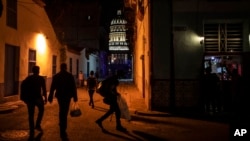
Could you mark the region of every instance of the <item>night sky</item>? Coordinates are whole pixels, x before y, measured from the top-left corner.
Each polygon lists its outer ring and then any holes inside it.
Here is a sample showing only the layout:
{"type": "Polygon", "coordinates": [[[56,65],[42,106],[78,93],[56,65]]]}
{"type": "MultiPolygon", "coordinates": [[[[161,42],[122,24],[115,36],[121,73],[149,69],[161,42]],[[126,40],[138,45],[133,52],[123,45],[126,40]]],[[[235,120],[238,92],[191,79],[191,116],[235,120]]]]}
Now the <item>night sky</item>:
{"type": "Polygon", "coordinates": [[[104,25],[109,24],[110,21],[116,16],[117,12],[117,10],[122,8],[123,2],[123,0],[100,0],[101,6],[102,4],[101,20],[101,25],[104,25]]]}
{"type": "MultiPolygon", "coordinates": [[[[101,25],[104,25],[109,24],[110,21],[116,16],[117,10],[122,8],[123,6],[123,0],[99,0],[100,3],[102,7],[101,18],[101,25]]],[[[99,1],[97,0],[44,0],[45,4],[46,2],[46,7],[51,7],[49,8],[55,9],[53,10],[60,8],[60,6],[64,7],[72,2],[77,1],[83,2],[94,1],[99,1]],[[56,9],[55,7],[55,5],[57,5],[56,9]]]]}

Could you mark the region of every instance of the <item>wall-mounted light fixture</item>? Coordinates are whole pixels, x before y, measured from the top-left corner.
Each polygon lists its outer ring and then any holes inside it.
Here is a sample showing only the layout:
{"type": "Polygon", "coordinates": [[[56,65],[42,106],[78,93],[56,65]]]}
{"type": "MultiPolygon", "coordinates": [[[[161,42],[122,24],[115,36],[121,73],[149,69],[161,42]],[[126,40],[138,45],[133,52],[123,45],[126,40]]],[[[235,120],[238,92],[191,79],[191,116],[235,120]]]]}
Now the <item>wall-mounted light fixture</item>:
{"type": "Polygon", "coordinates": [[[200,39],[200,43],[201,45],[204,44],[204,37],[199,37],[200,39]]]}
{"type": "Polygon", "coordinates": [[[249,48],[250,46],[250,33],[249,35],[249,48]]]}

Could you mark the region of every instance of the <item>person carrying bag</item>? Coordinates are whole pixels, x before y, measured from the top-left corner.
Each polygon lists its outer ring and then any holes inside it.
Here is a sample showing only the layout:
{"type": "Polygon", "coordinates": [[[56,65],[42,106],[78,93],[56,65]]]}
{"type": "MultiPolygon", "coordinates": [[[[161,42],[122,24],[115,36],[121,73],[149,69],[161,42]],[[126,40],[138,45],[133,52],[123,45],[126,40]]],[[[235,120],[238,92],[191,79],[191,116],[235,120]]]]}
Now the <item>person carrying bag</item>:
{"type": "Polygon", "coordinates": [[[78,103],[77,102],[73,102],[72,107],[71,105],[70,113],[71,117],[77,117],[81,116],[82,112],[81,111],[78,103]]]}

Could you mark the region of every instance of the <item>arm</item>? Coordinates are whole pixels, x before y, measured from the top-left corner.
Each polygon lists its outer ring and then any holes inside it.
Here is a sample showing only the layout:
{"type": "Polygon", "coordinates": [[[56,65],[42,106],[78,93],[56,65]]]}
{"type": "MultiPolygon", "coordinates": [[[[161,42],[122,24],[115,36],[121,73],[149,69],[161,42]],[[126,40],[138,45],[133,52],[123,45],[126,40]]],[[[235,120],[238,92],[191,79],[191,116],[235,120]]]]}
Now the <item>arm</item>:
{"type": "Polygon", "coordinates": [[[55,89],[55,81],[54,77],[53,77],[51,85],[50,92],[48,97],[48,101],[51,103],[52,103],[55,89]]]}
{"type": "Polygon", "coordinates": [[[45,99],[44,100],[45,103],[47,103],[47,94],[46,87],[45,80],[42,76],[42,87],[43,95],[45,99]]]}

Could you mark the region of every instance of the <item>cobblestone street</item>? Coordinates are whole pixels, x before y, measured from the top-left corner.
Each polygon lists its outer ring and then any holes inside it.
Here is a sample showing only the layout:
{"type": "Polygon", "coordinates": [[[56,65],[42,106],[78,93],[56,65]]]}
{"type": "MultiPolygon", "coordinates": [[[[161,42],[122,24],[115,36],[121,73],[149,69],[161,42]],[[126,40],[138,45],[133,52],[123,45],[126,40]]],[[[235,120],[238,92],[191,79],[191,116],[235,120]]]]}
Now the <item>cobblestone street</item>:
{"type": "MultiPolygon", "coordinates": [[[[79,117],[70,117],[69,115],[67,133],[68,131],[69,140],[74,141],[100,141],[98,140],[107,141],[119,141],[123,140],[126,141],[130,140],[149,141],[189,141],[229,141],[229,124],[214,122],[203,120],[199,120],[187,118],[173,116],[166,114],[161,114],[165,116],[148,116],[135,114],[135,111],[145,110],[144,105],[134,86],[127,83],[118,89],[127,100],[132,118],[133,119],[129,122],[124,119],[122,121],[123,126],[127,128],[128,132],[120,132],[115,129],[115,115],[111,116],[107,120],[103,122],[103,125],[108,132],[107,133],[103,133],[100,128],[96,125],[95,120],[101,116],[108,109],[108,105],[105,105],[102,101],[102,97],[98,94],[94,94],[95,107],[93,110],[88,104],[88,97],[86,89],[78,88],[79,104],[83,114],[79,117]]],[[[19,101],[18,108],[10,112],[0,114],[0,140],[6,140],[13,141],[17,140],[24,141],[28,139],[28,127],[27,110],[25,106],[22,102],[19,101]]],[[[43,134],[36,133],[38,140],[45,141],[60,141],[58,121],[58,106],[55,98],[52,104],[47,103],[45,107],[45,114],[42,122],[43,134]]]]}

